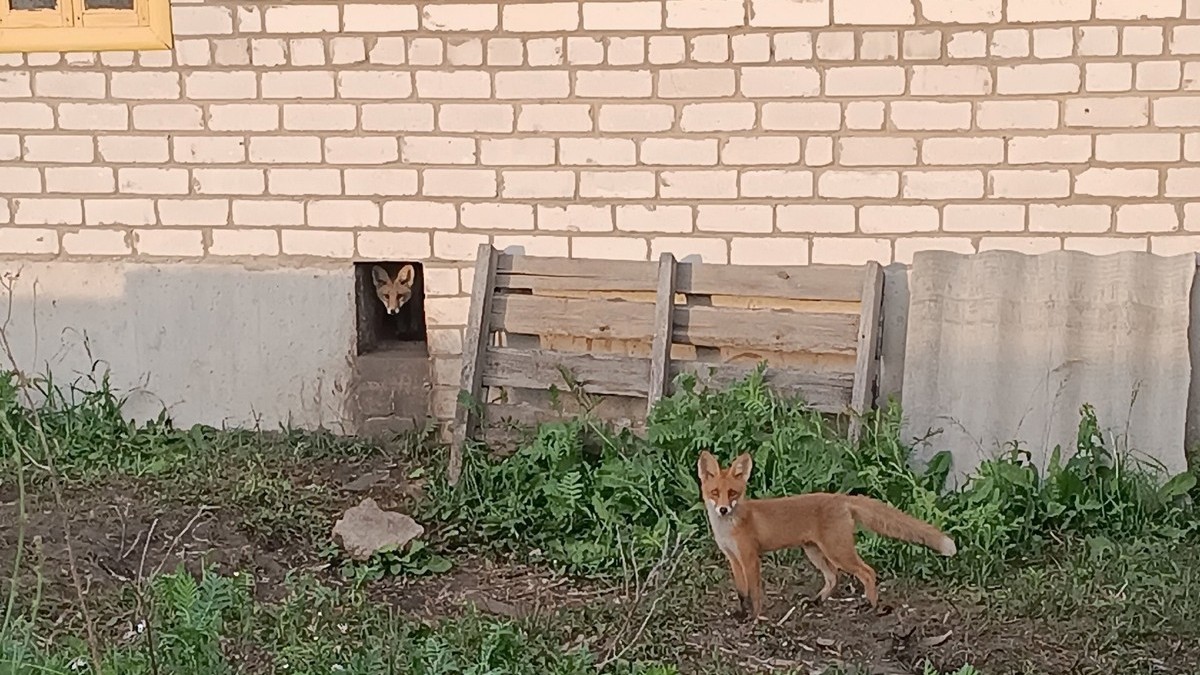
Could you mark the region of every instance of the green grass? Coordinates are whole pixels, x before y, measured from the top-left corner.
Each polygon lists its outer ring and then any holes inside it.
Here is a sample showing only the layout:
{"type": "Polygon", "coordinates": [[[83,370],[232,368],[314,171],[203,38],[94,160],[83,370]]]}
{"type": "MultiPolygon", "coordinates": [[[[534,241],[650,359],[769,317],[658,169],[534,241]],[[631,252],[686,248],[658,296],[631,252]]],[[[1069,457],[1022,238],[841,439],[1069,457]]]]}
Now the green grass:
{"type": "Polygon", "coordinates": [[[773,620],[748,627],[728,620],[729,576],[708,538],[694,474],[698,451],[713,449],[724,462],[742,451],[754,455],[753,496],[828,490],[874,495],[946,529],[956,540],[961,554],[949,560],[920,548],[865,534],[859,539],[862,556],[880,570],[885,596],[945,607],[957,632],[944,649],[918,647],[904,658],[928,672],[1151,672],[1166,649],[1200,642],[1200,522],[1191,504],[1198,491],[1191,473],[1165,481],[1115,449],[1085,405],[1075,447],[1055,452],[1048,467],[1032,467],[1022,448],[985,463],[963,491],[946,491],[947,456],[917,472],[899,438],[899,410],[876,414],[857,445],[800,402],[773,396],[758,374],[724,391],[701,390],[687,379],[652,412],[644,439],[584,416],[540,427],[511,456],[499,460],[480,447],[469,448],[462,483],[451,489],[442,479],[442,451],[420,434],[390,449],[324,432],[176,428],[166,417],[135,425],[121,418],[122,401],[102,375],[66,386],[0,374],[0,496],[51,513],[90,504],[88,496],[118,494],[140,504],[149,519],[208,506],[220,511],[223,525],[290,569],[286,586],[257,579],[251,569],[196,567],[92,590],[80,601],[55,565],[43,565],[31,532],[15,560],[0,592],[6,607],[0,627],[0,675],[85,672],[97,665],[100,673],[644,673],[811,672],[806,649],[832,673],[867,672],[871,618],[835,609],[784,615],[796,597],[814,589],[814,576],[801,554],[773,554],[766,565],[773,620]],[[349,562],[332,548],[328,533],[335,514],[358,497],[338,493],[329,470],[362,461],[401,464],[410,476],[426,475],[424,500],[399,500],[427,526],[428,534],[412,550],[385,552],[366,563],[349,562]],[[589,601],[562,601],[526,616],[503,618],[458,607],[429,616],[397,601],[408,589],[431,588],[468,556],[488,556],[491,566],[528,565],[568,584],[589,601]],[[996,656],[1003,644],[1027,650],[996,656]]]}

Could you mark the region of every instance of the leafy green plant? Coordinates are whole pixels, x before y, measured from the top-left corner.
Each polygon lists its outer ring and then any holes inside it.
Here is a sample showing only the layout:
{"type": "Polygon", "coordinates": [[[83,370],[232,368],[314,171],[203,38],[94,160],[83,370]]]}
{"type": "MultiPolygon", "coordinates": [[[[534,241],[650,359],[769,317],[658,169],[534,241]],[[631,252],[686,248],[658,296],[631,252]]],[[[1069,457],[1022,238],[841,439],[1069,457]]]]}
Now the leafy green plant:
{"type": "MultiPolygon", "coordinates": [[[[342,561],[339,569],[342,577],[353,580],[356,586],[376,581],[386,577],[411,576],[415,577],[442,574],[450,570],[453,565],[449,558],[439,554],[432,549],[421,538],[410,541],[401,551],[394,546],[386,547],[372,555],[370,559],[361,563],[349,559],[342,561]]],[[[339,555],[335,550],[334,555],[339,555]]]]}

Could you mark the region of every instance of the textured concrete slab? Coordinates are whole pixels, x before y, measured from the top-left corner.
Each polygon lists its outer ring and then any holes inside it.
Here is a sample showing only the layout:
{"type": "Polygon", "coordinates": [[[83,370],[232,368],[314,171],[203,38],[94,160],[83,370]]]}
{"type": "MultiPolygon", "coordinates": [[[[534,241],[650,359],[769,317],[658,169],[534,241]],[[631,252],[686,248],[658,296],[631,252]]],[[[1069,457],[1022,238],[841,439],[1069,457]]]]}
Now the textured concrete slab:
{"type": "Polygon", "coordinates": [[[1184,441],[1191,370],[1188,336],[1190,294],[1197,263],[1194,254],[1165,257],[1129,252],[1103,256],[1061,251],[1034,256],[999,250],[971,256],[931,251],[916,254],[910,277],[910,301],[903,375],[906,438],[914,441],[941,430],[918,445],[924,458],[946,449],[954,456],[953,481],[975,470],[981,458],[996,455],[1011,441],[1020,442],[1041,466],[1057,443],[1067,452],[1074,450],[1081,406],[1089,402],[1095,409],[1101,425],[1126,448],[1174,473],[1185,470],[1184,441]]]}

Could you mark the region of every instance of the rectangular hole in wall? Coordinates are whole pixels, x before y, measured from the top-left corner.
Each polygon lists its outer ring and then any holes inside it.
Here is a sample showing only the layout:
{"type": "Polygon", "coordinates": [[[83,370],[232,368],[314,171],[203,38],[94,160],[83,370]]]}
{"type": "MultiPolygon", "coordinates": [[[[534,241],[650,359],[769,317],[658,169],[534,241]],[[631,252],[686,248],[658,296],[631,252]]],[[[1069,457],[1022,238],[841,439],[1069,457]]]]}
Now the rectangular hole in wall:
{"type": "Polygon", "coordinates": [[[355,284],[357,323],[357,353],[361,355],[373,352],[393,350],[425,350],[427,337],[424,301],[423,264],[413,261],[355,263],[355,284]]]}

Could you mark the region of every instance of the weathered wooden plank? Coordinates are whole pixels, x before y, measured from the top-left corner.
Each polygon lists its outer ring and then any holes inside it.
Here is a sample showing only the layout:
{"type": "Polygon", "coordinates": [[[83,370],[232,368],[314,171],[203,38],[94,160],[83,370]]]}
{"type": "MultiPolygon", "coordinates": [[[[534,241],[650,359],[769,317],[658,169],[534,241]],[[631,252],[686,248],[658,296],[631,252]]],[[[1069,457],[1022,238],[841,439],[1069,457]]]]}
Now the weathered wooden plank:
{"type": "Polygon", "coordinates": [[[534,349],[491,348],[486,351],[482,382],[486,386],[504,386],[534,389],[548,389],[553,385],[561,389],[567,387],[560,368],[565,369],[583,389],[589,393],[638,397],[646,397],[650,367],[648,359],[613,355],[576,353],[534,349]]]}
{"type": "Polygon", "coordinates": [[[660,258],[654,321],[647,400],[647,414],[664,395],[670,383],[669,367],[671,347],[673,340],[675,295],[676,261],[672,253],[663,253],[660,258]]]}
{"type": "MultiPolygon", "coordinates": [[[[570,418],[574,416],[571,412],[562,412],[530,403],[497,403],[489,405],[487,413],[487,427],[492,429],[510,427],[534,427],[538,425],[570,418]]],[[[624,416],[605,415],[601,410],[595,417],[614,424],[619,427],[631,427],[635,428],[644,426],[645,420],[624,416]]]]}
{"type": "MultiPolygon", "coordinates": [[[[854,382],[851,399],[851,407],[856,417],[860,417],[870,409],[874,402],[875,388],[879,370],[880,327],[882,318],[882,304],[884,276],[882,266],[876,262],[872,262],[867,265],[863,281],[854,382]]],[[[851,440],[856,442],[861,433],[861,419],[851,420],[850,434],[851,440]]]]}
{"type": "Polygon", "coordinates": [[[460,396],[465,394],[469,400],[467,406],[460,400],[456,408],[447,477],[450,484],[455,486],[461,474],[463,445],[473,432],[478,421],[476,406],[481,405],[483,361],[490,335],[489,321],[494,290],[495,274],[498,252],[489,244],[480,244],[478,251],[468,320],[464,336],[464,348],[460,389],[460,396]]]}
{"type": "MultiPolygon", "coordinates": [[[[826,413],[844,413],[848,409],[853,383],[853,374],[848,372],[809,372],[767,367],[764,373],[764,380],[771,389],[784,394],[799,396],[815,409],[826,413]]],[[[757,366],[746,364],[726,364],[691,361],[674,361],[672,365],[672,375],[692,372],[702,384],[717,387],[726,387],[748,376],[757,366]]]]}
{"type": "Polygon", "coordinates": [[[569,290],[588,291],[646,291],[653,292],[656,288],[657,264],[646,261],[615,261],[591,259],[574,259],[503,255],[498,262],[496,287],[514,289],[530,289],[536,292],[569,290]]]}
{"type": "Polygon", "coordinates": [[[692,306],[676,308],[675,342],[700,346],[729,347],[742,347],[773,351],[842,354],[854,354],[858,339],[858,317],[850,314],[816,313],[766,309],[740,309],[692,306]]]}
{"type": "Polygon", "coordinates": [[[653,330],[654,305],[647,303],[510,294],[497,294],[492,303],[492,325],[494,329],[516,333],[650,341],[653,330]]]}
{"type": "Polygon", "coordinates": [[[805,300],[859,301],[861,296],[863,268],[858,266],[836,265],[794,266],[739,266],[694,263],[681,265],[678,274],[677,288],[684,293],[706,295],[738,295],[805,300]]]}

